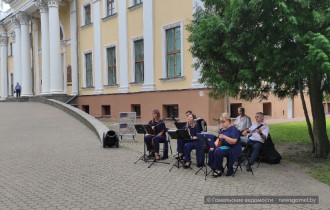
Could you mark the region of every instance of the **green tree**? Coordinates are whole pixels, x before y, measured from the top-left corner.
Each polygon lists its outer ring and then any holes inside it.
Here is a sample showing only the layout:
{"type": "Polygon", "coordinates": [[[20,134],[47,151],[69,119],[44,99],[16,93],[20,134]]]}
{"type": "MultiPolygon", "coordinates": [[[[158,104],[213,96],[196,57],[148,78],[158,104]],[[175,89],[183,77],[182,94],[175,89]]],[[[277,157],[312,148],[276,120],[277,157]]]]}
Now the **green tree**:
{"type": "Polygon", "coordinates": [[[190,34],[188,40],[192,45],[190,49],[194,57],[198,58],[196,68],[201,67],[201,82],[213,89],[211,96],[216,98],[228,95],[247,100],[251,100],[256,98],[265,99],[272,93],[281,98],[296,96],[300,92],[307,89],[310,99],[313,119],[313,128],[312,132],[315,140],[316,153],[325,158],[329,153],[329,140],[326,132],[324,108],[322,102],[324,94],[330,94],[330,44],[329,40],[330,34],[330,0],[203,0],[205,8],[197,8],[193,20],[186,26],[190,34]]]}

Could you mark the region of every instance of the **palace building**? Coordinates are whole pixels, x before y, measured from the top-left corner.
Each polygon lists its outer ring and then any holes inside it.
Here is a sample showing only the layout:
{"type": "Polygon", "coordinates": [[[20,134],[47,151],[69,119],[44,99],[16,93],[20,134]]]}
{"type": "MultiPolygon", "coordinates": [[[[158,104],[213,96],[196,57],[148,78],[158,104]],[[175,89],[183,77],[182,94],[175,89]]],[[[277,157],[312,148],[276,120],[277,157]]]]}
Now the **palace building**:
{"type": "Polygon", "coordinates": [[[151,111],[156,108],[160,110],[162,118],[169,118],[173,115],[184,122],[186,110],[191,110],[198,116],[205,119],[210,126],[218,123],[212,119],[218,118],[221,112],[229,112],[235,118],[238,106],[245,106],[247,115],[253,115],[258,111],[262,111],[270,118],[292,118],[304,115],[299,97],[280,100],[273,96],[265,101],[254,101],[250,102],[228,98],[214,100],[207,95],[211,91],[198,82],[200,70],[193,68],[194,59],[189,51],[190,45],[187,40],[188,34],[186,26],[192,18],[196,6],[202,6],[201,0],[66,0],[2,0],[12,8],[0,20],[1,81],[0,79],[1,100],[5,100],[14,96],[14,88],[17,82],[22,86],[21,97],[57,95],[63,94],[77,97],[77,107],[96,117],[110,117],[118,120],[118,112],[134,111],[143,123],[151,118],[151,111]]]}

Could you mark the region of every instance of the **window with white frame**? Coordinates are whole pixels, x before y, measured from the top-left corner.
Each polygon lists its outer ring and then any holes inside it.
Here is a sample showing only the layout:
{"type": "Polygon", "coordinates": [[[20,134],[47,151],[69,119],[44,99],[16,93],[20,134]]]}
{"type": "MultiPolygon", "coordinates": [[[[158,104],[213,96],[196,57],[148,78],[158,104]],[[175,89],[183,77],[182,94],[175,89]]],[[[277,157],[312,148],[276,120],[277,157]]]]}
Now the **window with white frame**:
{"type": "Polygon", "coordinates": [[[91,17],[91,4],[88,2],[83,5],[82,15],[82,19],[83,25],[87,25],[91,24],[92,20],[91,19],[92,15],[91,17]]]}
{"type": "Polygon", "coordinates": [[[86,78],[86,88],[90,88],[93,87],[93,68],[92,57],[92,53],[86,53],[85,56],[85,62],[86,78]]]}
{"type": "Polygon", "coordinates": [[[117,85],[117,81],[116,76],[117,78],[116,69],[116,48],[114,47],[109,47],[111,48],[107,48],[107,62],[108,68],[107,66],[108,80],[108,85],[112,86],[117,85]]]}
{"type": "Polygon", "coordinates": [[[143,3],[143,0],[131,0],[131,6],[133,6],[143,3]]]}
{"type": "Polygon", "coordinates": [[[181,75],[181,28],[182,27],[179,26],[172,28],[166,30],[166,59],[167,63],[166,68],[166,74],[167,78],[176,77],[182,76],[181,75]]]}
{"type": "Polygon", "coordinates": [[[115,14],[115,0],[105,0],[106,2],[106,16],[110,16],[115,14]]]}
{"type": "Polygon", "coordinates": [[[134,64],[135,74],[135,82],[143,82],[144,80],[144,42],[142,38],[141,40],[134,41],[134,48],[135,60],[134,64]]]}

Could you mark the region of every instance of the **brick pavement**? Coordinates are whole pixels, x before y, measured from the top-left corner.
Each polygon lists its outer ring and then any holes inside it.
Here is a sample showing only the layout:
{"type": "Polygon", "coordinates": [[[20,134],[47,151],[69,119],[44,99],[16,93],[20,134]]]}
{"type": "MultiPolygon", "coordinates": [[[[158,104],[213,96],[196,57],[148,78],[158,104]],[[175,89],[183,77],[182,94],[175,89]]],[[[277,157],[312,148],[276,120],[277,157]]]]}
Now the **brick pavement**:
{"type": "MultiPolygon", "coordinates": [[[[330,203],[330,187],[315,180],[304,173],[303,169],[292,163],[284,161],[277,165],[270,165],[263,163],[258,169],[254,169],[255,175],[240,170],[235,177],[222,177],[215,179],[208,177],[206,183],[202,174],[194,175],[195,166],[190,170],[179,169],[175,168],[169,173],[170,165],[157,164],[148,169],[147,164],[141,161],[134,163],[142,154],[143,150],[142,137],[138,136],[136,141],[126,139],[122,140],[119,149],[113,148],[103,149],[96,135],[85,126],[69,115],[53,107],[38,103],[0,103],[0,209],[161,209],[227,209],[329,209],[330,203]],[[320,205],[304,205],[300,204],[284,205],[219,205],[215,204],[209,205],[203,204],[205,195],[313,195],[320,196],[320,205]]],[[[108,126],[114,128],[118,126],[112,123],[108,126]]],[[[175,148],[176,142],[171,143],[175,148]]],[[[175,161],[170,158],[169,162],[175,161]]]]}

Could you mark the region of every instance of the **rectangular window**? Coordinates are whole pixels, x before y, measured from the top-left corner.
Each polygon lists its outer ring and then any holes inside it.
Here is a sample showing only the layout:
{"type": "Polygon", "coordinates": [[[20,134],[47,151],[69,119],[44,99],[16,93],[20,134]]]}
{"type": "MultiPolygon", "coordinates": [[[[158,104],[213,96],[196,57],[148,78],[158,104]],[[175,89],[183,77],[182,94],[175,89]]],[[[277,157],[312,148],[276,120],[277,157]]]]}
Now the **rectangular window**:
{"type": "Polygon", "coordinates": [[[175,118],[178,118],[178,105],[165,105],[164,107],[166,111],[167,118],[171,118],[172,114],[175,118]]]}
{"type": "Polygon", "coordinates": [[[166,30],[166,39],[167,59],[167,76],[168,78],[181,76],[181,31],[180,27],[176,27],[171,29],[166,30]]]}
{"type": "Polygon", "coordinates": [[[106,0],[107,2],[107,16],[110,16],[116,13],[115,12],[114,8],[115,10],[114,5],[114,0],[106,0]]]}
{"type": "Polygon", "coordinates": [[[241,107],[242,107],[242,103],[231,103],[230,106],[230,117],[236,118],[239,114],[238,113],[238,108],[241,107]]]}
{"type": "Polygon", "coordinates": [[[89,114],[89,105],[82,105],[82,110],[88,114],[89,114]]]}
{"type": "Polygon", "coordinates": [[[141,117],[141,106],[138,104],[134,104],[136,105],[132,105],[132,110],[131,108],[132,112],[136,112],[136,117],[141,117]]]}
{"type": "Polygon", "coordinates": [[[263,103],[263,114],[269,116],[273,115],[272,114],[272,111],[271,102],[265,102],[267,103],[263,103]]]}
{"type": "Polygon", "coordinates": [[[137,5],[143,3],[143,0],[134,0],[134,5],[137,5]]]}
{"type": "Polygon", "coordinates": [[[135,58],[135,82],[143,82],[144,80],[144,42],[143,40],[139,40],[134,42],[135,58]]]}
{"type": "Polygon", "coordinates": [[[93,87],[93,76],[92,59],[92,53],[88,53],[86,54],[85,55],[85,60],[86,64],[85,62],[86,68],[86,86],[87,88],[92,87],[93,87]]]}
{"type": "Polygon", "coordinates": [[[85,20],[85,25],[87,25],[91,23],[91,7],[89,3],[88,5],[84,6],[85,20]]]}
{"type": "Polygon", "coordinates": [[[72,70],[71,65],[68,65],[67,68],[67,83],[71,83],[72,81],[72,70]]]}
{"type": "Polygon", "coordinates": [[[110,105],[102,105],[102,115],[105,116],[110,116],[111,114],[111,112],[110,105]]]}
{"type": "Polygon", "coordinates": [[[107,49],[107,54],[108,72],[108,85],[115,85],[117,84],[116,77],[116,54],[115,47],[112,47],[107,49]]]}

